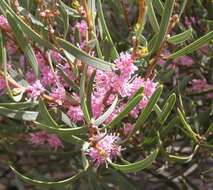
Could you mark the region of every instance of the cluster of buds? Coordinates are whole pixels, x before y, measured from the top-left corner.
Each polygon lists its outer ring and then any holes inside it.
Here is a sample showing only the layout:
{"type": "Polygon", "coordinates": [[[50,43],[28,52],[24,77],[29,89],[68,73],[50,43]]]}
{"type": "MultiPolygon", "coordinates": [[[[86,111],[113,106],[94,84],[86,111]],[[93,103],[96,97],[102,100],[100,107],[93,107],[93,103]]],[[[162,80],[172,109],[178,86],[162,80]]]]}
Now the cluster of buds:
{"type": "Polygon", "coordinates": [[[17,15],[18,13],[19,15],[19,4],[18,0],[12,0],[11,3],[11,4],[13,7],[17,15]]]}
{"type": "Polygon", "coordinates": [[[51,8],[46,5],[43,0],[37,0],[38,10],[39,15],[43,18],[46,22],[48,26],[48,29],[51,35],[52,34],[55,32],[53,26],[54,18],[60,15],[60,13],[58,9],[59,5],[58,0],[54,0],[51,4],[51,8]]]}
{"type": "Polygon", "coordinates": [[[40,13],[38,14],[43,18],[47,19],[48,17],[48,19],[51,18],[58,16],[60,14],[58,10],[54,10],[46,9],[42,11],[41,12],[39,8],[40,13]]]}

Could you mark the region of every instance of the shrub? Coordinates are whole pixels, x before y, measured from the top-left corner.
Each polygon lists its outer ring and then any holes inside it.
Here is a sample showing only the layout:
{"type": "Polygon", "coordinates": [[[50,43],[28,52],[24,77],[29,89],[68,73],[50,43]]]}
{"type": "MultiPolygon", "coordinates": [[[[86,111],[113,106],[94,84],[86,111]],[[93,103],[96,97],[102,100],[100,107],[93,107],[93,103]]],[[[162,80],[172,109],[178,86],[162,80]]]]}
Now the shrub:
{"type": "Polygon", "coordinates": [[[19,0],[0,0],[0,7],[1,12],[0,21],[0,110],[1,162],[9,167],[21,181],[38,186],[52,188],[95,189],[138,189],[136,182],[140,181],[142,173],[159,179],[168,186],[176,189],[181,187],[183,181],[188,188],[190,183],[184,173],[179,174],[178,169],[203,162],[211,154],[212,142],[211,103],[212,95],[210,55],[210,51],[213,34],[211,30],[211,23],[204,22],[198,17],[187,16],[187,7],[192,7],[192,11],[199,11],[199,15],[207,12],[204,5],[199,1],[190,5],[187,1],[160,0],[118,1],[85,0],[68,2],[57,0],[37,0],[33,1],[19,0]],[[176,171],[180,177],[173,181],[176,171]]]}

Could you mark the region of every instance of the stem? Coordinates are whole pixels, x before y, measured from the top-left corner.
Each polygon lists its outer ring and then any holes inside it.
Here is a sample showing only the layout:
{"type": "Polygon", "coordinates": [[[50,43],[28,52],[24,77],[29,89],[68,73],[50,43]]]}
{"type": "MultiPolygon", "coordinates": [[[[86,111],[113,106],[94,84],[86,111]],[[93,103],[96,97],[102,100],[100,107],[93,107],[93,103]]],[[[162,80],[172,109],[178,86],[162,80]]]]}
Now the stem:
{"type": "Polygon", "coordinates": [[[133,40],[133,51],[132,55],[133,59],[136,59],[137,58],[139,43],[140,45],[140,36],[143,30],[144,26],[145,17],[147,8],[145,0],[138,0],[139,12],[138,18],[135,28],[136,26],[136,35],[133,40]]]}
{"type": "Polygon", "coordinates": [[[137,22],[136,27],[136,37],[138,41],[139,39],[139,38],[144,26],[144,20],[146,13],[147,8],[145,0],[139,0],[139,13],[137,22]]]}
{"type": "Polygon", "coordinates": [[[190,93],[187,95],[192,96],[198,96],[207,94],[213,92],[213,87],[209,88],[208,88],[198,92],[190,93]]]}
{"type": "Polygon", "coordinates": [[[124,17],[127,25],[128,26],[128,30],[131,31],[132,30],[128,15],[129,13],[127,7],[128,9],[128,5],[126,1],[125,3],[124,0],[120,0],[122,8],[123,8],[124,17]]]}
{"type": "Polygon", "coordinates": [[[83,0],[83,7],[86,13],[86,20],[88,27],[89,32],[91,32],[93,29],[93,25],[91,15],[89,11],[88,4],[87,6],[87,1],[85,0],[83,0]]]}

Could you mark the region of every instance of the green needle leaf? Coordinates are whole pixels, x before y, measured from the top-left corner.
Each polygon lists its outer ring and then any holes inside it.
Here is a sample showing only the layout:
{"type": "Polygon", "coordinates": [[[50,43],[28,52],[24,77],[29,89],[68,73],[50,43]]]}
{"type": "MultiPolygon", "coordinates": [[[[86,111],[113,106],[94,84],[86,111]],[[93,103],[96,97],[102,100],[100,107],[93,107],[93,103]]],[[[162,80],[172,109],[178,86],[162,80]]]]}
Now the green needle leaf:
{"type": "Polygon", "coordinates": [[[28,43],[21,29],[17,23],[13,16],[10,12],[6,12],[7,19],[12,29],[14,35],[21,49],[24,53],[28,61],[31,65],[36,76],[38,79],[39,73],[39,72],[37,60],[35,56],[34,52],[29,42],[28,43]]]}
{"type": "Polygon", "coordinates": [[[170,114],[175,104],[176,100],[176,96],[173,92],[173,94],[171,94],[166,102],[166,103],[163,108],[162,112],[159,118],[158,119],[160,124],[163,125],[166,120],[170,114]]]}
{"type": "Polygon", "coordinates": [[[43,100],[41,98],[39,102],[39,106],[40,110],[39,108],[41,115],[41,116],[45,122],[46,125],[51,126],[57,128],[61,127],[54,121],[54,120],[47,109],[47,108],[43,100]]]}
{"type": "Polygon", "coordinates": [[[154,10],[152,0],[148,0],[147,2],[148,8],[147,12],[149,20],[150,20],[150,24],[151,24],[153,29],[155,33],[158,33],[159,31],[159,26],[154,10]]]}
{"type": "Polygon", "coordinates": [[[148,156],[143,160],[137,162],[124,165],[115,164],[111,162],[110,161],[110,165],[112,165],[115,169],[119,170],[124,173],[133,173],[138,172],[149,167],[155,160],[158,154],[158,149],[155,150],[148,156]]]}
{"type": "Polygon", "coordinates": [[[190,28],[189,29],[180,34],[175,35],[169,38],[168,41],[168,42],[176,45],[177,44],[183,43],[184,42],[189,39],[193,37],[193,30],[194,29],[190,28]]]}
{"type": "Polygon", "coordinates": [[[102,7],[102,5],[101,0],[97,0],[97,9],[101,24],[102,25],[103,33],[106,38],[109,42],[112,48],[112,53],[111,51],[112,57],[112,59],[114,59],[118,57],[118,53],[114,44],[111,37],[107,27],[103,12],[102,7]]]}
{"type": "Polygon", "coordinates": [[[196,153],[199,147],[198,145],[197,145],[194,150],[192,154],[188,156],[182,156],[172,155],[168,155],[169,160],[174,161],[172,162],[182,163],[186,163],[190,162],[196,153]]]}
{"type": "Polygon", "coordinates": [[[83,159],[84,169],[79,171],[79,172],[71,177],[64,180],[56,181],[45,181],[33,179],[29,177],[24,175],[15,168],[15,166],[11,165],[10,166],[10,167],[15,174],[16,174],[18,178],[27,183],[31,184],[36,185],[47,188],[58,187],[64,187],[66,185],[70,184],[74,182],[82,176],[87,170],[89,166],[88,160],[87,160],[85,156],[83,156],[83,159]]]}
{"type": "Polygon", "coordinates": [[[152,50],[152,53],[156,52],[157,50],[161,45],[165,38],[166,37],[169,24],[170,18],[172,14],[175,1],[176,0],[166,0],[165,5],[165,6],[161,20],[160,27],[157,39],[156,40],[156,41],[152,50]]]}
{"type": "Polygon", "coordinates": [[[192,130],[190,126],[187,122],[183,114],[180,110],[179,108],[178,110],[178,114],[179,118],[183,125],[183,126],[187,133],[189,137],[191,137],[193,141],[196,141],[194,142],[199,143],[199,138],[198,140],[199,135],[192,130]]]}
{"type": "Polygon", "coordinates": [[[180,50],[178,50],[178,51],[174,53],[169,56],[168,55],[168,59],[174,59],[181,56],[189,54],[200,48],[204,45],[208,43],[213,40],[213,31],[210,32],[193,42],[180,50]]]}
{"type": "Polygon", "coordinates": [[[90,55],[83,51],[78,48],[65,40],[60,38],[56,38],[57,42],[61,47],[74,56],[85,63],[94,67],[98,69],[104,70],[107,71],[113,71],[111,70],[115,67],[114,64],[107,62],[103,60],[99,59],[95,57],[90,56],[90,55]]]}
{"type": "Polygon", "coordinates": [[[37,118],[39,113],[34,111],[26,111],[20,110],[10,109],[0,106],[0,115],[10,118],[18,120],[31,121],[35,121],[37,118]]]}
{"type": "Polygon", "coordinates": [[[129,112],[142,100],[143,96],[144,95],[140,94],[138,95],[131,100],[126,106],[123,111],[116,116],[109,124],[107,124],[106,128],[111,127],[109,128],[114,128],[117,123],[121,121],[121,120],[127,116],[128,116],[129,112]]]}
{"type": "Polygon", "coordinates": [[[134,131],[135,133],[148,118],[152,111],[155,105],[159,99],[162,93],[163,87],[161,84],[156,90],[150,99],[146,107],[142,110],[140,115],[139,115],[138,119],[135,124],[134,129],[132,133],[131,135],[130,133],[130,136],[134,134],[134,131]]]}
{"type": "Polygon", "coordinates": [[[34,122],[36,126],[42,129],[47,131],[48,132],[53,133],[59,135],[68,135],[66,136],[73,135],[78,135],[84,133],[86,133],[87,129],[87,128],[83,126],[84,127],[68,128],[57,128],[48,126],[44,124],[38,122],[34,122]]]}
{"type": "Polygon", "coordinates": [[[113,112],[115,108],[118,101],[118,97],[116,95],[116,97],[112,104],[105,113],[102,114],[99,118],[95,120],[94,124],[97,126],[98,126],[104,122],[113,112]]]}
{"type": "Polygon", "coordinates": [[[87,101],[86,97],[87,99],[86,93],[85,86],[87,75],[87,70],[88,66],[86,64],[84,67],[84,70],[81,77],[80,84],[80,96],[81,104],[81,108],[84,114],[84,117],[88,124],[89,124],[91,119],[90,116],[89,111],[87,105],[87,101]]]}

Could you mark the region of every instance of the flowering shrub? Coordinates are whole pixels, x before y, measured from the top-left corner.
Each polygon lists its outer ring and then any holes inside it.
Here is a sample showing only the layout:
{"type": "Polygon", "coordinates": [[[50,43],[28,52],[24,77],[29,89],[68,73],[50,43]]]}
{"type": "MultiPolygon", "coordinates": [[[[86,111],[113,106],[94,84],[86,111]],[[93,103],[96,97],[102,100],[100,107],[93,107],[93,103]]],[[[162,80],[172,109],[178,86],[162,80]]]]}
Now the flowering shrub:
{"type": "MultiPolygon", "coordinates": [[[[140,183],[143,173],[159,179],[171,187],[176,189],[181,188],[183,180],[187,188],[190,184],[185,173],[175,180],[175,170],[187,164],[199,163],[209,156],[212,145],[211,101],[213,94],[211,80],[210,49],[212,45],[213,33],[210,29],[212,24],[205,23],[198,17],[191,16],[183,11],[189,6],[196,10],[196,4],[191,5],[185,1],[165,0],[111,1],[91,0],[85,1],[39,0],[32,1],[20,0],[0,0],[0,115],[0,150],[2,154],[0,162],[9,167],[17,177],[17,183],[31,184],[35,187],[55,188],[59,186],[63,188],[84,189],[138,189],[136,183],[140,183]],[[205,25],[204,29],[199,29],[200,25],[205,25]]],[[[202,10],[206,10],[202,3],[198,3],[202,10]]]]}

